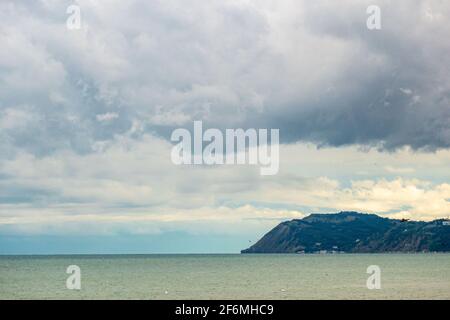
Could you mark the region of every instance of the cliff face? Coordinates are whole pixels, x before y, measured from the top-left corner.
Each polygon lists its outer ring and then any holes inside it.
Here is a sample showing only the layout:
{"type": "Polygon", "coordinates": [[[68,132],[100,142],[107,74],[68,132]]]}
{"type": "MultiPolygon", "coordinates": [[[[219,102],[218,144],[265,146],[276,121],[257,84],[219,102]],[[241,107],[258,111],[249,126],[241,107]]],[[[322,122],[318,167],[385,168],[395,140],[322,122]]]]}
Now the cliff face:
{"type": "Polygon", "coordinates": [[[353,253],[409,252],[450,252],[450,226],[445,220],[436,220],[431,222],[405,221],[383,218],[373,214],[364,214],[353,212],[342,212],[337,214],[313,214],[303,219],[284,222],[275,227],[254,245],[247,249],[240,252],[245,253],[311,253],[323,251],[332,252],[330,251],[353,253]]]}

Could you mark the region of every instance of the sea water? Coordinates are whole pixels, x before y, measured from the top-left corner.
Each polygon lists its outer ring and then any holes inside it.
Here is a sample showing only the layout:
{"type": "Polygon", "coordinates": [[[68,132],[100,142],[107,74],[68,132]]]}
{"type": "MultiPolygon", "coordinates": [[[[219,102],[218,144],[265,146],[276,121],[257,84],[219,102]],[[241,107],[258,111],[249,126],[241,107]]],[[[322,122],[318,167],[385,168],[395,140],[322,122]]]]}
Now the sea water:
{"type": "Polygon", "coordinates": [[[450,299],[450,254],[346,254],[324,255],[147,255],[31,256],[0,256],[0,299],[450,299]],[[81,271],[81,290],[69,290],[66,286],[66,280],[70,275],[65,272],[70,265],[77,265],[81,271]],[[367,268],[373,264],[380,268],[381,288],[369,290],[366,284],[368,277],[367,268]]]}

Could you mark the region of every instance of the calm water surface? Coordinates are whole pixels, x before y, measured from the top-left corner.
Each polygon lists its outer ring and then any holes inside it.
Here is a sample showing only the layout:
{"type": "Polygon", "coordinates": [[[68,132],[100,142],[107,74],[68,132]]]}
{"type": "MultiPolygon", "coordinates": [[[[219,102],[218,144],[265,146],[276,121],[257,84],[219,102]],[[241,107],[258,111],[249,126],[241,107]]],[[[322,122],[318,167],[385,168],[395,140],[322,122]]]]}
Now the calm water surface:
{"type": "Polygon", "coordinates": [[[450,254],[393,254],[347,255],[340,255],[103,255],[81,256],[0,256],[0,299],[450,299],[450,254]],[[70,265],[77,265],[81,268],[82,280],[82,287],[80,291],[66,290],[66,268],[70,265]],[[368,290],[366,286],[367,275],[366,270],[369,265],[378,265],[381,269],[381,290],[368,290]]]}

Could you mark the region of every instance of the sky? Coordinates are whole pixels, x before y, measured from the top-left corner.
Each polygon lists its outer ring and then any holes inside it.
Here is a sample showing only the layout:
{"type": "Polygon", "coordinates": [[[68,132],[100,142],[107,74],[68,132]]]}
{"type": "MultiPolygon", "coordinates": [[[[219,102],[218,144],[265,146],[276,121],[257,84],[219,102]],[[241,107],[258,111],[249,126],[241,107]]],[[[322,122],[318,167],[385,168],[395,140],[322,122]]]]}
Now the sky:
{"type": "Polygon", "coordinates": [[[0,1],[0,254],[105,253],[235,253],[249,246],[281,221],[304,217],[311,213],[350,211],[374,213],[387,217],[427,220],[450,217],[450,40],[450,2],[437,0],[395,1],[202,0],[8,1],[0,1]],[[280,167],[277,175],[261,176],[258,167],[247,165],[202,166],[174,165],[170,157],[173,144],[169,137],[176,128],[192,128],[195,120],[210,128],[274,128],[280,131],[280,167]],[[369,30],[366,26],[368,5],[380,6],[381,30],[369,30]],[[67,28],[68,6],[80,7],[80,29],[67,28]]]}

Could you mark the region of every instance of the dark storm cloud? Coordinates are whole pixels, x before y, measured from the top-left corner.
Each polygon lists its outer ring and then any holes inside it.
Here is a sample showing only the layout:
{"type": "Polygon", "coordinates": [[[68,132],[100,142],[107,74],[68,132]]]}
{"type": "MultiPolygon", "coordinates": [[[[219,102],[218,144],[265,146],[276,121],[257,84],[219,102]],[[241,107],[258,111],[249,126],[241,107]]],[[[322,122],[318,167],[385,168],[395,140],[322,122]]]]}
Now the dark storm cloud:
{"type": "Polygon", "coordinates": [[[73,2],[55,1],[25,2],[5,1],[0,4],[0,52],[0,150],[3,157],[12,157],[15,150],[23,149],[36,155],[48,154],[60,149],[69,149],[88,154],[99,143],[124,135],[138,138],[148,132],[168,139],[173,128],[192,126],[192,120],[203,120],[205,125],[222,128],[253,127],[280,128],[282,142],[311,141],[318,145],[338,146],[352,144],[390,149],[409,146],[415,149],[433,150],[450,147],[449,20],[450,4],[440,1],[377,1],[382,10],[382,30],[371,31],[366,28],[366,8],[371,2],[352,1],[326,2],[295,1],[246,3],[213,1],[167,2],[159,1],[145,2],[136,0],[125,3],[78,1],[82,14],[82,30],[70,31],[65,28],[66,7],[73,2]]]}
{"type": "MultiPolygon", "coordinates": [[[[351,61],[331,86],[311,96],[309,100],[297,105],[293,100],[285,112],[275,112],[267,123],[274,125],[273,119],[279,122],[276,126],[284,129],[284,137],[287,141],[308,140],[320,144],[338,146],[348,144],[375,145],[383,148],[392,149],[408,145],[415,149],[424,149],[431,150],[450,147],[450,141],[450,42],[443,40],[450,35],[450,25],[447,17],[450,12],[448,4],[436,1],[405,2],[379,3],[382,10],[382,30],[374,31],[361,27],[365,22],[365,17],[359,13],[364,6],[321,5],[316,2],[312,3],[307,10],[307,28],[320,37],[331,37],[339,40],[358,44],[348,58],[351,61]]],[[[318,52],[324,59],[333,52],[318,52]]]]}

